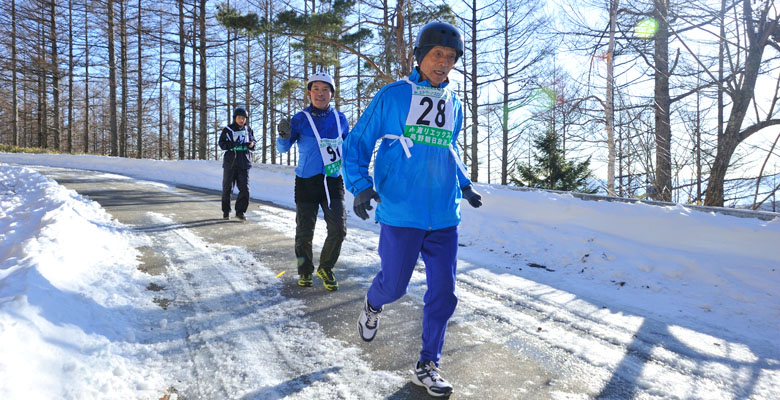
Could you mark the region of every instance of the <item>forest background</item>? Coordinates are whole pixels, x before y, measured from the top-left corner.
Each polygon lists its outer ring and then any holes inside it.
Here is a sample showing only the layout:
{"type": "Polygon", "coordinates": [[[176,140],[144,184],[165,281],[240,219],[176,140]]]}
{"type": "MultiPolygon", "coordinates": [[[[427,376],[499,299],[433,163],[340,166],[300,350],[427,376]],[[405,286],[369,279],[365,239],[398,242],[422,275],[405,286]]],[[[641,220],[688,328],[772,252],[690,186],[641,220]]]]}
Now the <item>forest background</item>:
{"type": "Polygon", "coordinates": [[[427,1],[405,0],[330,1],[36,0],[0,0],[0,151],[48,151],[159,159],[220,159],[217,138],[236,106],[246,106],[258,141],[257,163],[295,165],[297,153],[279,154],[275,147],[277,121],[306,107],[304,83],[311,72],[327,70],[337,82],[334,104],[354,124],[380,87],[408,75],[414,66],[412,47],[420,26],[435,20],[450,22],[462,30],[466,49],[449,79],[464,106],[465,122],[457,145],[474,182],[526,186],[523,171],[537,174],[533,186],[564,190],[595,191],[613,196],[776,211],[776,195],[780,187],[778,100],[780,96],[780,43],[779,11],[772,0],[483,0],[427,1]],[[569,168],[586,177],[573,188],[562,185],[560,171],[569,168]]]}

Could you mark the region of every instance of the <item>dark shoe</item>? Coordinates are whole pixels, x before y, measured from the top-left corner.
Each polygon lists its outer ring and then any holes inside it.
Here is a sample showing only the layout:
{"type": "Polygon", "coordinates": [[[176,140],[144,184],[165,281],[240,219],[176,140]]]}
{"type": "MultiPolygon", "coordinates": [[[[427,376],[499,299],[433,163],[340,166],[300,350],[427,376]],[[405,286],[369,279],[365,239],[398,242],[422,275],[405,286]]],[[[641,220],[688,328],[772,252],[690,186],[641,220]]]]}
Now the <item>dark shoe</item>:
{"type": "Polygon", "coordinates": [[[369,304],[366,296],[363,308],[357,322],[358,331],[359,335],[363,341],[369,342],[373,340],[376,334],[378,327],[379,314],[382,312],[382,308],[376,310],[369,304]]]}
{"type": "Polygon", "coordinates": [[[242,222],[247,220],[244,214],[237,214],[236,216],[238,220],[242,221],[242,222]]]}
{"type": "Polygon", "coordinates": [[[412,374],[412,382],[419,386],[425,387],[429,395],[436,397],[448,396],[453,392],[453,388],[451,384],[444,379],[439,375],[440,371],[437,365],[432,361],[427,361],[424,363],[417,363],[412,374]]]}
{"type": "Polygon", "coordinates": [[[330,291],[334,291],[338,290],[338,283],[332,271],[328,271],[322,268],[318,268],[316,275],[322,280],[325,288],[330,291]]]}
{"type": "Polygon", "coordinates": [[[301,274],[300,276],[299,274],[298,286],[305,287],[311,287],[312,285],[312,275],[310,274],[301,274]]]}
{"type": "Polygon", "coordinates": [[[229,220],[230,218],[229,213],[223,213],[223,220],[229,220]]]}

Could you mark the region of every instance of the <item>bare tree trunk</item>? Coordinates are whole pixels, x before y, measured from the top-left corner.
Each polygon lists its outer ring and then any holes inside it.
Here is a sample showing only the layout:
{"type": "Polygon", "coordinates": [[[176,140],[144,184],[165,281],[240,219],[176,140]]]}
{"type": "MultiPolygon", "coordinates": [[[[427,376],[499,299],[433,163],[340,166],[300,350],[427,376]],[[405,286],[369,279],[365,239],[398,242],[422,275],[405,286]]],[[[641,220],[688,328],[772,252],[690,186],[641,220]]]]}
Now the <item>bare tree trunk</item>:
{"type": "Polygon", "coordinates": [[[739,86],[735,87],[731,92],[732,104],[727,124],[723,133],[718,139],[717,152],[710,173],[709,183],[705,195],[705,206],[724,206],[724,182],[731,158],[737,146],[751,135],[764,127],[776,124],[780,121],[776,120],[769,120],[755,124],[742,130],[742,125],[748,108],[752,100],[765,46],[770,38],[780,30],[777,20],[771,20],[767,18],[768,8],[774,6],[771,2],[763,4],[766,8],[757,13],[759,20],[754,20],[755,16],[750,0],[743,0],[743,13],[746,17],[746,24],[745,33],[748,39],[744,68],[739,86]]]}
{"type": "Polygon", "coordinates": [[[163,24],[162,13],[160,9],[159,18],[159,28],[158,32],[159,38],[159,65],[158,63],[159,71],[159,94],[158,117],[159,130],[158,135],[158,159],[161,160],[163,159],[163,86],[163,24]]]}
{"type": "MultiPolygon", "coordinates": [[[[362,81],[361,63],[358,57],[357,68],[356,94],[357,99],[356,101],[357,115],[362,115],[362,81]]],[[[362,14],[361,14],[358,21],[358,30],[362,29],[362,14]]],[[[358,41],[358,52],[362,54],[362,41],[358,41]]],[[[386,70],[388,74],[390,70],[386,70]]]]}
{"type": "MultiPolygon", "coordinates": [[[[22,131],[20,137],[20,143],[21,147],[27,147],[32,142],[32,138],[30,136],[29,122],[27,117],[28,113],[23,110],[22,115],[22,119],[21,123],[22,131]]],[[[28,98],[28,94],[27,85],[22,85],[22,92],[23,104],[29,104],[28,98]]]]}
{"type": "Polygon", "coordinates": [[[109,77],[110,127],[110,156],[119,156],[118,140],[117,121],[116,86],[116,71],[114,41],[114,4],[113,0],[108,0],[108,39],[109,77]]]}
{"type": "Polygon", "coordinates": [[[197,100],[199,81],[197,70],[198,64],[197,56],[198,52],[197,37],[198,39],[197,27],[198,25],[197,20],[198,8],[194,6],[193,9],[193,19],[192,23],[193,29],[191,40],[192,54],[192,79],[190,111],[191,118],[190,125],[190,131],[189,152],[188,159],[195,159],[198,136],[197,134],[198,126],[197,118],[198,114],[196,111],[198,107],[196,103],[197,100]]]}
{"type": "MultiPolygon", "coordinates": [[[[468,134],[466,129],[462,129],[462,145],[463,147],[461,153],[462,161],[464,165],[468,164],[468,134]]],[[[465,123],[465,110],[470,109],[469,97],[469,93],[467,87],[466,81],[468,80],[468,76],[464,76],[463,95],[463,99],[464,121],[465,123]]],[[[467,71],[466,58],[461,56],[463,67],[463,71],[467,71]]]]}
{"type": "MultiPolygon", "coordinates": [[[[40,67],[37,72],[37,88],[36,92],[37,100],[37,114],[36,114],[38,130],[37,141],[37,147],[47,148],[46,125],[45,108],[44,104],[45,100],[45,71],[43,67],[40,67]]],[[[40,21],[38,23],[38,45],[37,49],[39,59],[43,60],[44,46],[45,46],[42,25],[40,21]]]]}
{"type": "MultiPolygon", "coordinates": [[[[251,39],[247,36],[246,50],[247,54],[246,59],[245,92],[245,101],[247,113],[251,115],[250,105],[251,95],[250,91],[251,75],[251,66],[250,62],[251,58],[251,39]]],[[[265,157],[265,150],[266,146],[265,141],[265,137],[264,135],[262,148],[263,150],[263,157],[265,157]]],[[[265,158],[263,158],[263,162],[265,162],[265,158]]]]}
{"type": "MultiPolygon", "coordinates": [[[[237,107],[239,103],[237,95],[238,85],[237,77],[238,65],[238,60],[237,56],[238,50],[238,34],[234,32],[233,50],[232,54],[233,60],[233,75],[232,98],[234,107],[237,107]]],[[[232,114],[233,108],[229,111],[228,124],[233,122],[232,114]]],[[[248,103],[246,106],[248,107],[248,103]]]]}
{"type": "Polygon", "coordinates": [[[179,22],[179,71],[180,75],[179,80],[179,112],[178,135],[178,158],[181,160],[185,159],[185,142],[184,137],[185,123],[186,89],[186,72],[185,49],[186,32],[184,26],[184,13],[183,0],[178,0],[179,22]]]}
{"type": "Polygon", "coordinates": [[[408,52],[408,47],[405,42],[405,10],[407,7],[407,0],[398,0],[396,6],[395,14],[396,22],[394,29],[395,30],[397,51],[401,67],[401,76],[407,76],[411,74],[412,68],[412,64],[408,52]]]}
{"type": "Polygon", "coordinates": [[[52,44],[51,43],[52,59],[52,68],[53,114],[53,123],[54,147],[58,152],[60,149],[60,136],[61,132],[60,119],[60,104],[59,67],[57,39],[56,6],[56,2],[53,0],[50,3],[51,23],[50,32],[52,44]]]}
{"type": "Polygon", "coordinates": [[[12,30],[11,39],[11,61],[12,83],[12,130],[13,146],[19,146],[18,118],[17,89],[17,63],[16,40],[16,13],[15,0],[12,0],[11,7],[12,30]]]}
{"type": "Polygon", "coordinates": [[[198,17],[199,25],[200,47],[200,64],[199,68],[200,74],[200,86],[199,127],[199,143],[198,147],[199,159],[204,160],[208,158],[207,149],[207,102],[208,98],[207,75],[206,44],[206,31],[205,27],[206,11],[206,0],[200,0],[200,12],[198,17]]]}
{"type": "Polygon", "coordinates": [[[143,113],[143,101],[142,72],[143,68],[142,61],[142,50],[141,39],[142,23],[141,19],[142,13],[142,7],[141,0],[138,0],[137,34],[137,57],[138,61],[137,82],[137,102],[136,109],[137,115],[136,117],[137,121],[136,125],[137,143],[136,158],[143,158],[143,140],[142,135],[143,113]]]}
{"type": "Polygon", "coordinates": [[[167,156],[169,160],[173,158],[172,132],[171,131],[172,119],[170,110],[170,106],[166,95],[166,106],[167,114],[166,121],[167,143],[166,149],[167,151],[167,156]]]}
{"type": "Polygon", "coordinates": [[[121,85],[122,89],[121,104],[121,115],[119,133],[119,147],[120,157],[127,157],[127,148],[128,142],[127,127],[128,117],[127,113],[129,92],[128,79],[127,33],[127,21],[125,9],[125,0],[119,0],[120,10],[120,15],[119,17],[120,29],[121,85]]]}
{"type": "MultiPolygon", "coordinates": [[[[702,155],[701,146],[701,126],[700,113],[701,109],[700,98],[700,94],[697,90],[696,99],[696,111],[695,132],[696,130],[695,145],[696,183],[696,195],[695,204],[701,204],[702,194],[702,166],[701,153],[702,155]]],[[[700,78],[700,68],[696,77],[700,78]]]]}
{"type": "Polygon", "coordinates": [[[502,82],[503,86],[502,111],[502,122],[501,177],[501,185],[507,185],[508,181],[508,149],[509,145],[508,134],[509,91],[509,23],[508,0],[504,0],[503,4],[504,10],[504,15],[503,36],[504,42],[503,77],[502,82]]]}
{"type": "Polygon", "coordinates": [[[383,14],[382,37],[383,41],[389,45],[384,46],[383,56],[385,68],[385,70],[387,73],[392,75],[391,64],[392,66],[391,48],[389,40],[391,31],[390,27],[389,10],[389,4],[388,0],[382,0],[382,6],[383,14]]]}
{"type": "MultiPolygon", "coordinates": [[[[292,76],[292,52],[288,40],[287,53],[287,76],[292,76]]],[[[286,109],[286,116],[289,117],[291,116],[291,106],[293,102],[292,95],[288,90],[286,109]]],[[[291,165],[291,156],[295,149],[290,149],[292,150],[287,152],[287,156],[286,165],[291,165]]]]}
{"type": "Polygon", "coordinates": [[[607,191],[609,196],[615,196],[615,150],[614,127],[614,58],[615,36],[617,11],[620,0],[610,0],[610,17],[609,40],[607,54],[607,72],[605,117],[606,121],[607,141],[608,148],[607,191]]]}
{"type": "Polygon", "coordinates": [[[85,98],[84,121],[84,129],[83,133],[84,139],[84,145],[83,149],[85,154],[89,153],[89,147],[90,109],[89,78],[89,69],[90,65],[89,60],[89,32],[88,13],[85,6],[84,15],[84,26],[85,30],[84,34],[85,46],[85,98]]]}
{"type": "Polygon", "coordinates": [[[68,0],[68,35],[69,57],[68,66],[69,70],[68,75],[68,111],[67,144],[67,152],[72,154],[73,150],[72,146],[73,144],[72,132],[73,116],[73,72],[74,68],[73,51],[73,27],[72,15],[73,7],[72,0],[68,0]]]}
{"type": "Polygon", "coordinates": [[[719,83],[717,91],[717,106],[718,116],[717,133],[719,138],[723,135],[724,119],[724,104],[723,100],[724,90],[724,63],[726,42],[725,35],[725,24],[726,4],[727,0],[721,0],[721,9],[719,14],[720,20],[720,32],[719,49],[718,62],[719,66],[718,71],[718,81],[719,83]]]}
{"type": "Polygon", "coordinates": [[[472,0],[472,18],[471,31],[472,35],[471,58],[471,91],[472,105],[471,114],[472,118],[471,157],[471,178],[472,182],[477,182],[479,165],[478,158],[478,131],[479,127],[478,100],[478,90],[477,37],[478,32],[477,25],[478,21],[477,14],[477,0],[472,0]]]}
{"type": "MultiPolygon", "coordinates": [[[[268,86],[269,90],[269,109],[268,113],[270,114],[270,143],[271,163],[276,165],[276,108],[274,84],[275,75],[274,52],[274,44],[273,27],[271,26],[267,31],[268,40],[267,41],[267,47],[269,55],[269,62],[264,66],[269,72],[268,86]]],[[[268,1],[268,4],[266,17],[268,21],[272,21],[273,13],[273,1],[268,1]]],[[[338,74],[336,80],[338,81],[338,74]]]]}
{"type": "Polygon", "coordinates": [[[669,73],[668,40],[669,36],[668,15],[669,4],[668,0],[654,0],[654,6],[653,15],[658,23],[658,27],[655,37],[654,63],[655,67],[655,97],[654,101],[655,117],[656,171],[654,186],[655,190],[654,199],[664,201],[671,201],[671,137],[670,114],[669,73]]]}
{"type": "MultiPolygon", "coordinates": [[[[263,50],[264,63],[263,74],[263,105],[264,111],[262,117],[262,155],[261,157],[262,163],[266,163],[268,128],[269,106],[269,99],[268,95],[270,86],[269,81],[270,77],[269,70],[269,31],[267,28],[263,34],[264,49],[263,50]]],[[[264,1],[265,14],[264,18],[268,21],[269,15],[269,1],[264,1]]],[[[247,69],[249,76],[249,63],[247,69]]]]}
{"type": "MultiPolygon", "coordinates": [[[[230,75],[231,67],[231,31],[228,27],[227,32],[227,42],[226,49],[227,47],[226,68],[226,97],[227,119],[228,123],[231,123],[232,116],[231,91],[231,79],[230,75]]],[[[230,7],[230,1],[228,0],[227,4],[228,10],[230,7]]]]}

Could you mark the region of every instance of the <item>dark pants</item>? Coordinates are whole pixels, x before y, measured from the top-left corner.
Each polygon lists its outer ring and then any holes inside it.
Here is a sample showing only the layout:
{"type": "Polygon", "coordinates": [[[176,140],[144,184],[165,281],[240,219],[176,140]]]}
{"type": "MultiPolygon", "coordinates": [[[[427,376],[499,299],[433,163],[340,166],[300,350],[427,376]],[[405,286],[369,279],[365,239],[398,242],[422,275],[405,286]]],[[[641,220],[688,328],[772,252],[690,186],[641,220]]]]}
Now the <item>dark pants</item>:
{"type": "Polygon", "coordinates": [[[367,293],[367,298],[372,307],[378,308],[397,300],[407,293],[407,288],[418,259],[421,255],[425,266],[427,289],[423,298],[422,346],[419,362],[435,361],[438,365],[441,354],[448,322],[455,310],[458,300],[455,294],[456,271],[458,246],[458,226],[429,231],[415,228],[399,227],[381,224],[378,253],[381,259],[381,270],[375,277],[367,293]]]}
{"type": "Polygon", "coordinates": [[[323,210],[327,231],[327,235],[320,256],[320,267],[328,271],[332,270],[338,259],[343,241],[346,234],[346,213],[344,195],[344,186],[342,177],[328,177],[327,181],[330,198],[330,206],[328,206],[323,175],[322,174],[309,178],[296,177],[295,184],[296,219],[295,253],[298,261],[298,274],[312,274],[314,270],[312,248],[312,243],[319,207],[323,210]]]}
{"type": "Polygon", "coordinates": [[[242,215],[246,213],[249,202],[248,169],[236,168],[223,168],[222,195],[222,210],[224,214],[229,214],[231,210],[231,196],[234,183],[238,187],[239,191],[235,204],[236,215],[242,215]]]}

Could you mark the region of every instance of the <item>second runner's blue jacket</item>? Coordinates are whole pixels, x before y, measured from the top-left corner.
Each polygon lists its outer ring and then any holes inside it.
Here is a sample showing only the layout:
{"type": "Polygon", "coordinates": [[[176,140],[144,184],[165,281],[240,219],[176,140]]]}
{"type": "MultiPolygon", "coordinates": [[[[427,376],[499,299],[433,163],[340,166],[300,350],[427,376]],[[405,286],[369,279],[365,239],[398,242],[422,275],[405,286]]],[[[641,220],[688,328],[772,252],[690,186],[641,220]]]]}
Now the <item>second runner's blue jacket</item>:
{"type": "MultiPolygon", "coordinates": [[[[298,112],[291,118],[291,130],[289,139],[277,138],[277,148],[280,153],[287,153],[294,143],[298,142],[299,157],[296,175],[302,178],[308,178],[320,174],[324,174],[324,165],[317,140],[312,130],[308,119],[303,112],[298,112]]],[[[321,110],[311,106],[304,109],[310,113],[321,138],[334,138],[338,137],[335,113],[340,117],[342,139],[347,136],[349,129],[348,121],[343,113],[339,112],[334,113],[335,109],[330,105],[327,110],[321,110]]],[[[340,172],[333,176],[341,176],[340,172]]]]}

